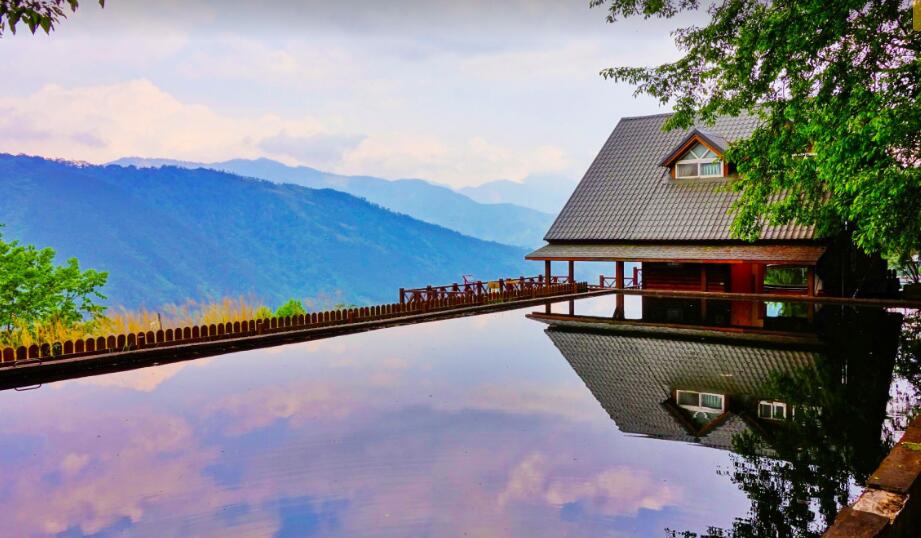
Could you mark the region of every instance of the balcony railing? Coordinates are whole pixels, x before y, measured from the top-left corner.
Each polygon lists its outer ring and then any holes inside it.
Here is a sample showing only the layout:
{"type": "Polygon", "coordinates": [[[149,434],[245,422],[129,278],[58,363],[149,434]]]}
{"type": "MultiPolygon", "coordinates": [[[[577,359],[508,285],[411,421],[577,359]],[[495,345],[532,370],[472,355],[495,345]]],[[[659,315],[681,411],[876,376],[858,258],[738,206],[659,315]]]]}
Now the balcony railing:
{"type": "MultiPolygon", "coordinates": [[[[632,275],[628,276],[624,275],[624,289],[638,289],[642,287],[642,270],[634,266],[632,275]]],[[[599,275],[599,288],[617,288],[616,276],[599,275]]]]}
{"type": "MultiPolygon", "coordinates": [[[[514,293],[524,293],[536,288],[547,287],[546,279],[544,275],[525,277],[521,276],[488,281],[466,281],[462,283],[406,289],[400,288],[400,304],[406,304],[419,303],[462,296],[477,296],[509,292],[514,293]]],[[[572,283],[567,275],[556,275],[550,277],[550,285],[572,283]]]]}

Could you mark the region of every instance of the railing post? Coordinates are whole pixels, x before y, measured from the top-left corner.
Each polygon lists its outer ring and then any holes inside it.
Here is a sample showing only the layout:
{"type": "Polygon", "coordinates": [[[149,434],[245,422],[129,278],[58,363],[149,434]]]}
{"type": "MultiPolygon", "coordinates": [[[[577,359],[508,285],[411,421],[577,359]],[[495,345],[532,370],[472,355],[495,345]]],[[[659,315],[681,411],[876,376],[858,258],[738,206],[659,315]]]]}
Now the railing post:
{"type": "Polygon", "coordinates": [[[400,288],[399,293],[399,303],[401,304],[405,304],[405,290],[404,288],[400,288]]]}

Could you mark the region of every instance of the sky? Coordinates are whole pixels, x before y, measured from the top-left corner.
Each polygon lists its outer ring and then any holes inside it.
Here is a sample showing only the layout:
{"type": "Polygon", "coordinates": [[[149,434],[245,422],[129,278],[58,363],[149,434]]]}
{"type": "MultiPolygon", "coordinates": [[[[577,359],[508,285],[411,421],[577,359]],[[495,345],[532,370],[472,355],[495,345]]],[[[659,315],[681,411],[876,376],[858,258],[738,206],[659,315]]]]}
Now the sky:
{"type": "Polygon", "coordinates": [[[587,1],[531,0],[483,1],[403,0],[387,1],[157,1],[108,0],[104,9],[88,0],[49,36],[26,32],[0,37],[0,151],[101,163],[128,156],[212,162],[226,159],[266,157],[344,174],[364,174],[390,178],[421,178],[458,188],[500,179],[519,181],[538,175],[578,181],[620,117],[667,111],[649,97],[634,98],[632,86],[602,80],[598,71],[613,65],[652,65],[676,59],[679,54],[668,32],[686,22],[629,20],[608,25],[602,8],[589,9],[587,1]]]}

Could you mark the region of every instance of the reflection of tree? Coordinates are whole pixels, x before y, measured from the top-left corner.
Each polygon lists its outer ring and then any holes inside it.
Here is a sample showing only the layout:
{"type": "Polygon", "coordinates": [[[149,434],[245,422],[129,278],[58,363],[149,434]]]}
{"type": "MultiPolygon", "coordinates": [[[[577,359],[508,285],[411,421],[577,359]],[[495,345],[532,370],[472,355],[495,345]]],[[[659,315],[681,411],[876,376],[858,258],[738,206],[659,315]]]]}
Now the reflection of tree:
{"type": "Polygon", "coordinates": [[[905,316],[900,338],[900,344],[895,363],[895,373],[904,382],[895,384],[895,388],[890,405],[890,414],[893,418],[893,422],[890,426],[893,431],[904,431],[908,423],[917,413],[921,407],[921,310],[914,310],[905,316]]]}
{"type": "MultiPolygon", "coordinates": [[[[850,500],[852,487],[865,481],[891,447],[892,437],[883,427],[898,339],[900,318],[880,310],[860,311],[826,307],[817,321],[827,351],[816,361],[815,367],[789,372],[774,372],[764,391],[773,398],[786,402],[793,411],[793,417],[775,424],[763,421],[760,434],[750,430],[733,438],[732,468],[718,472],[726,476],[746,494],[752,503],[748,517],[736,519],[731,529],[709,529],[705,536],[818,536],[850,500]]],[[[921,380],[921,369],[914,360],[916,379],[921,380]]],[[[696,536],[692,533],[670,533],[674,536],[696,536]]]]}

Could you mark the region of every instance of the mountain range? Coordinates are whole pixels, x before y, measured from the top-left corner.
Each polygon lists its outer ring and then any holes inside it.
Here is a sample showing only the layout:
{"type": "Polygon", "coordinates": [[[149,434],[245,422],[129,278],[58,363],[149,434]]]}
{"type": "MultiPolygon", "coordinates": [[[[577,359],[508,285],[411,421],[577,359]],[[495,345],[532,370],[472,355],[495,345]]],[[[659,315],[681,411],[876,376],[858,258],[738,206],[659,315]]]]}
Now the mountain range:
{"type": "Polygon", "coordinates": [[[234,295],[253,295],[274,306],[289,298],[328,296],[355,303],[394,302],[398,288],[456,282],[466,273],[483,279],[540,272],[538,267],[523,260],[526,249],[478,239],[392,211],[343,192],[266,181],[203,168],[110,166],[84,165],[32,157],[0,154],[0,221],[4,238],[56,249],[60,259],[78,257],[82,266],[110,272],[105,291],[111,304],[132,307],[234,295]]]}
{"type": "MultiPolygon", "coordinates": [[[[239,159],[210,163],[130,157],[114,161],[109,164],[144,168],[166,166],[189,168],[206,168],[282,183],[289,183],[311,188],[330,188],[357,196],[391,210],[477,238],[530,248],[534,248],[543,244],[542,238],[552,222],[555,215],[518,204],[475,200],[463,193],[420,179],[405,179],[391,180],[370,176],[348,176],[330,173],[304,166],[291,166],[266,158],[250,160],[239,159]]],[[[482,192],[486,198],[495,190],[491,196],[498,199],[510,192],[520,193],[500,182],[495,188],[485,187],[482,192]]],[[[574,186],[565,187],[567,197],[574,186]]]]}
{"type": "Polygon", "coordinates": [[[574,190],[576,184],[570,180],[556,175],[530,175],[520,182],[505,180],[490,181],[477,186],[459,188],[459,192],[478,202],[486,204],[506,203],[519,205],[532,208],[539,211],[555,215],[559,213],[574,190]]]}

